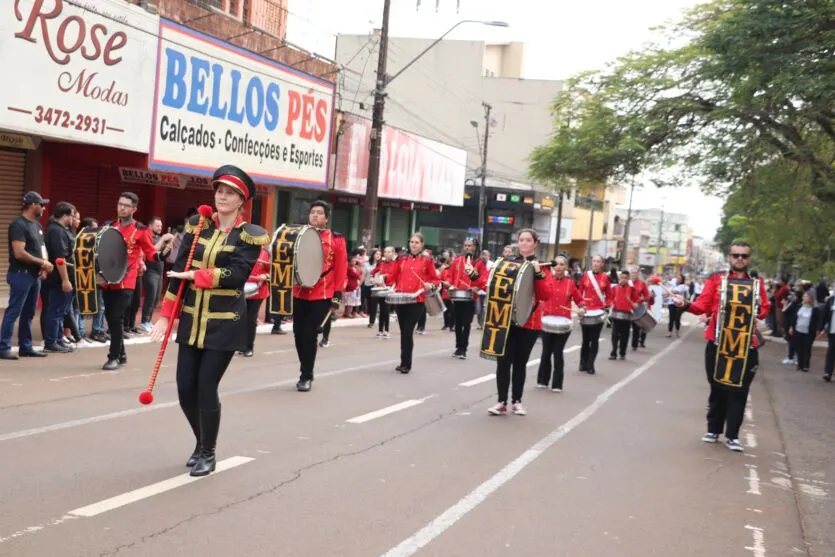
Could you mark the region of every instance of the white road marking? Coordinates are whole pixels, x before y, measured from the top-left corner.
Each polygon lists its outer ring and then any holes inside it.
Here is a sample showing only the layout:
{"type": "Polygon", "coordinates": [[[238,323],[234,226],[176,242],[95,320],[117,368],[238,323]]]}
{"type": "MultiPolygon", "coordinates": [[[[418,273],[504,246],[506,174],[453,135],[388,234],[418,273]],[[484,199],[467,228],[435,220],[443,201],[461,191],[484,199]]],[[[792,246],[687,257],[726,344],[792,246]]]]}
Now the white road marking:
{"type": "Polygon", "coordinates": [[[84,379],[92,377],[97,377],[103,375],[119,375],[120,371],[118,370],[114,370],[110,371],[103,371],[90,373],[86,373],[61,377],[57,378],[50,378],[49,381],[52,382],[60,382],[75,379],[84,379]]]}
{"type": "Polygon", "coordinates": [[[750,407],[746,407],[745,414],[745,416],[746,420],[751,421],[753,420],[753,413],[751,407],[749,406],[750,407]]]}
{"type": "Polygon", "coordinates": [[[419,399],[414,399],[408,400],[371,412],[346,420],[348,423],[361,424],[403,410],[416,406],[438,395],[432,395],[419,399]]]}
{"type": "Polygon", "coordinates": [[[495,378],[495,374],[487,374],[478,378],[460,383],[458,386],[469,387],[485,382],[489,381],[495,378]]]}
{"type": "Polygon", "coordinates": [[[595,414],[619,391],[639,377],[680,344],[689,335],[688,330],[681,338],[674,341],[623,379],[599,395],[594,402],[556,429],[541,439],[509,464],[450,507],[414,534],[384,554],[383,557],[410,557],[441,535],[462,518],[476,508],[495,492],[511,480],[566,435],[586,421],[595,414]]]}
{"type": "MultiPolygon", "coordinates": [[[[8,441],[72,428],[87,425],[128,417],[142,413],[166,409],[180,406],[178,400],[168,402],[156,402],[152,405],[73,420],[4,434],[0,434],[0,442],[8,441]]],[[[253,393],[276,388],[284,387],[296,384],[297,379],[291,379],[234,390],[222,392],[222,396],[234,396],[253,393]]],[[[336,376],[357,371],[396,364],[401,362],[397,359],[336,370],[317,374],[317,379],[336,376]]],[[[447,353],[449,349],[443,349],[417,355],[417,357],[447,353]]]]}
{"type": "Polygon", "coordinates": [[[160,494],[189,484],[250,462],[255,459],[248,457],[236,456],[218,462],[214,474],[202,477],[191,477],[187,473],[147,486],[71,511],[67,514],[71,516],[89,518],[160,494]]]}
{"type": "Polygon", "coordinates": [[[766,552],[764,530],[761,528],[749,525],[744,527],[752,532],[753,540],[753,546],[746,546],[745,549],[751,551],[755,557],[766,557],[766,552]]]}
{"type": "Polygon", "coordinates": [[[28,527],[4,537],[0,537],[0,544],[43,530],[47,528],[59,525],[66,521],[79,518],[71,515],[67,514],[62,517],[43,524],[28,527]]]}
{"type": "Polygon", "coordinates": [[[746,479],[748,480],[749,488],[746,493],[750,494],[761,495],[760,486],[760,481],[757,470],[757,466],[752,464],[746,464],[745,466],[749,469],[749,474],[746,479]]]}
{"type": "Polygon", "coordinates": [[[755,434],[751,433],[746,433],[746,446],[750,448],[756,448],[758,445],[757,440],[755,434]]]}
{"type": "Polygon", "coordinates": [[[296,350],[292,349],[281,349],[283,350],[266,351],[261,354],[268,355],[272,355],[290,352],[296,350]]]}

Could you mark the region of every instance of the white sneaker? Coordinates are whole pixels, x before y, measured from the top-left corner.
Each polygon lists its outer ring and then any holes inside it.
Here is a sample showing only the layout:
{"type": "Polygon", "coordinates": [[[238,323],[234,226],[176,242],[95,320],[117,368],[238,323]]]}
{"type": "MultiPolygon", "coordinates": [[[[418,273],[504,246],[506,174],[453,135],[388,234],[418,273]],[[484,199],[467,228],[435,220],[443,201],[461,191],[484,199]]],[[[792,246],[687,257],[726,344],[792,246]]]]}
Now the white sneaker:
{"type": "Polygon", "coordinates": [[[547,385],[543,384],[537,384],[536,387],[540,389],[547,389],[548,387],[547,385]]]}
{"type": "Polygon", "coordinates": [[[562,393],[563,391],[563,389],[559,388],[552,388],[551,391],[557,393],[562,393]]]}
{"type": "Polygon", "coordinates": [[[726,439],[725,446],[732,451],[737,452],[743,452],[744,450],[743,446],[739,443],[738,439],[726,439]]]}
{"type": "Polygon", "coordinates": [[[792,360],[788,358],[784,358],[782,361],[782,364],[787,365],[789,365],[793,363],[793,361],[792,360]]]}
{"type": "Polygon", "coordinates": [[[383,332],[379,332],[376,334],[376,338],[382,338],[384,337],[384,333],[383,332]]]}
{"type": "Polygon", "coordinates": [[[706,443],[715,443],[717,442],[719,438],[719,434],[712,433],[708,432],[702,437],[702,441],[706,443]]]}
{"type": "Polygon", "coordinates": [[[390,333],[387,331],[386,331],[383,336],[383,339],[387,340],[390,339],[390,333]]]}
{"type": "Polygon", "coordinates": [[[499,403],[487,409],[490,415],[500,416],[507,415],[508,411],[507,405],[504,403],[499,403]]]}
{"type": "Polygon", "coordinates": [[[513,414],[521,416],[526,416],[527,414],[526,410],[524,408],[521,403],[514,403],[512,406],[512,410],[513,414]]]}

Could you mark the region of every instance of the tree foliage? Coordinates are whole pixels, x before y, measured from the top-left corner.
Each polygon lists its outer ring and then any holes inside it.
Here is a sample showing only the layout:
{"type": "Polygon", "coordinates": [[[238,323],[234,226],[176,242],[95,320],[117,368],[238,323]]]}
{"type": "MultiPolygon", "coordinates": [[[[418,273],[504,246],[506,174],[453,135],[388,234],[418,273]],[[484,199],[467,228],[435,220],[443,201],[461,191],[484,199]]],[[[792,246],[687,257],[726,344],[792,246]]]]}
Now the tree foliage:
{"type": "Polygon", "coordinates": [[[698,182],[707,193],[734,194],[766,168],[785,160],[807,176],[811,196],[821,202],[835,202],[835,6],[832,0],[715,0],[691,10],[680,23],[666,30],[668,36],[682,45],[672,48],[652,47],[624,56],[604,71],[579,75],[569,81],[553,102],[554,133],[549,142],[532,150],[529,171],[533,178],[557,186],[573,180],[603,181],[619,180],[644,170],[673,172],[679,181],[698,182]]]}

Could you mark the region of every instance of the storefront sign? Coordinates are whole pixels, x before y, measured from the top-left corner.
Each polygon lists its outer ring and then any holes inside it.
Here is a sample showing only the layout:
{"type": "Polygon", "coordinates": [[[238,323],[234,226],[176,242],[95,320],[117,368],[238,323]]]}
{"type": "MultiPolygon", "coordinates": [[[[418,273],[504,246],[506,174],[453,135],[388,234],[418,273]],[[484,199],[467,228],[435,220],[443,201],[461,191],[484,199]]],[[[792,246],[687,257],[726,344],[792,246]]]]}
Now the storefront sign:
{"type": "Polygon", "coordinates": [[[152,77],[157,55],[159,18],[121,0],[74,1],[58,0],[6,0],[0,3],[0,50],[3,54],[3,73],[6,78],[0,88],[0,127],[43,136],[147,152],[150,130],[153,89],[152,77]]]}
{"type": "Polygon", "coordinates": [[[3,132],[0,132],[0,147],[5,147],[15,149],[33,150],[37,148],[32,137],[26,135],[22,135],[3,132]]]}
{"type": "Polygon", "coordinates": [[[150,168],[210,176],[220,164],[234,164],[249,172],[256,182],[325,189],[327,185],[334,89],[332,84],[166,20],[161,20],[159,32],[161,37],[149,162],[150,168]]]}
{"type": "Polygon", "coordinates": [[[120,174],[122,182],[168,187],[179,189],[185,189],[188,178],[184,176],[176,174],[150,170],[120,167],[120,174]]]}
{"type": "MultiPolygon", "coordinates": [[[[441,205],[463,206],[467,156],[466,151],[396,129],[386,127],[383,131],[378,195],[382,198],[397,199],[441,205]]],[[[354,115],[345,115],[335,178],[335,190],[362,195],[366,193],[371,122],[354,115]]]]}

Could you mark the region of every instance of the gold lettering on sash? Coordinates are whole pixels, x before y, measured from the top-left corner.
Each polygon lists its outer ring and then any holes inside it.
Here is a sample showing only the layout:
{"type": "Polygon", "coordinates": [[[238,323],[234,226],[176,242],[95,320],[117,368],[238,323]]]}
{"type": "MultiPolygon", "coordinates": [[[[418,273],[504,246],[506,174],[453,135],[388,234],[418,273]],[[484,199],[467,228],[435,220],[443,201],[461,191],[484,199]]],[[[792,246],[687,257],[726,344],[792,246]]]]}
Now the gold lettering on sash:
{"type": "Polygon", "coordinates": [[[511,313],[511,305],[507,303],[503,304],[499,304],[492,301],[488,304],[487,318],[486,321],[492,325],[502,328],[508,327],[510,323],[511,313]]]}
{"type": "Polygon", "coordinates": [[[76,281],[76,296],[79,306],[79,311],[83,316],[95,315],[99,312],[97,291],[98,287],[96,280],[96,255],[95,251],[96,241],[96,232],[82,232],[77,236],[74,248],[75,277],[76,281]]]}
{"type": "Polygon", "coordinates": [[[717,352],[713,377],[716,382],[732,388],[739,388],[743,387],[754,328],[756,326],[753,290],[754,281],[730,279],[727,283],[727,292],[720,303],[725,303],[724,310],[720,312],[721,322],[718,327],[717,352]]]}

